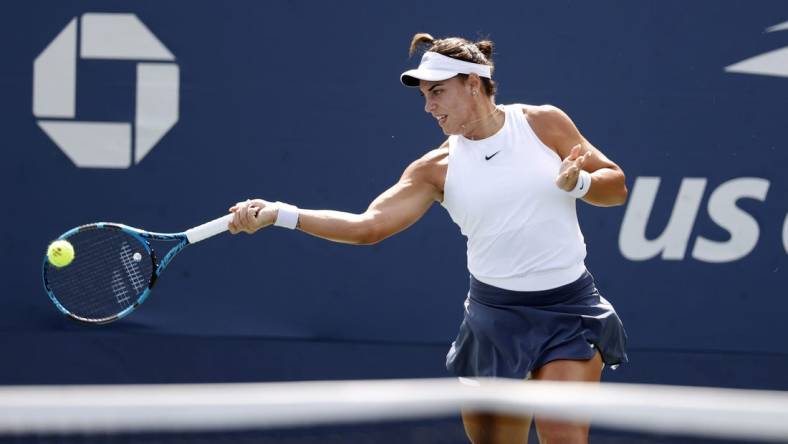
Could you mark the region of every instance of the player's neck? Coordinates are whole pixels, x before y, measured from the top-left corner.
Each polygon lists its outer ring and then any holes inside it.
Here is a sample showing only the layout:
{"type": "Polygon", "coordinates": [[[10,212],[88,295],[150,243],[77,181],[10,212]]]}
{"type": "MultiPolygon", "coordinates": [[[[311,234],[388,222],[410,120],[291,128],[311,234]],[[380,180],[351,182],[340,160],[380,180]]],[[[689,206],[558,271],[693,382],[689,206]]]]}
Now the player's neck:
{"type": "Polygon", "coordinates": [[[478,107],[479,109],[477,113],[478,117],[467,122],[463,126],[463,137],[472,140],[480,140],[491,136],[498,132],[504,124],[505,118],[504,114],[493,102],[488,102],[478,107]]]}

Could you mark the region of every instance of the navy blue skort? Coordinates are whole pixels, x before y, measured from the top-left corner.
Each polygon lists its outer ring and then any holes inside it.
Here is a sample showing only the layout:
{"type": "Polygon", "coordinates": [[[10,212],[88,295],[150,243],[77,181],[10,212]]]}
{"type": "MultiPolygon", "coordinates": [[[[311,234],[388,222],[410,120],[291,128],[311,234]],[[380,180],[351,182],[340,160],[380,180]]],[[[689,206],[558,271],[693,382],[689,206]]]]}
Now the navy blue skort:
{"type": "Polygon", "coordinates": [[[463,322],[447,356],[446,368],[457,376],[470,377],[501,377],[521,379],[550,361],[562,359],[589,360],[599,351],[605,364],[613,366],[627,362],[625,330],[612,305],[602,297],[595,286],[593,277],[587,270],[579,279],[567,285],[544,291],[527,292],[506,290],[483,283],[470,276],[470,287],[463,322]]]}

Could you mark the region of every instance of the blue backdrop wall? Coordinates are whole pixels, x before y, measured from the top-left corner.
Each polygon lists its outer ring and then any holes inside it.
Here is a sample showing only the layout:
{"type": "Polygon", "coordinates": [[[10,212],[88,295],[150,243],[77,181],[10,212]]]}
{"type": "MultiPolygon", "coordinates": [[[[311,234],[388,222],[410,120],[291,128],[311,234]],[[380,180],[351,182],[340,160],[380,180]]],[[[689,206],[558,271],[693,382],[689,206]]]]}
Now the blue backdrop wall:
{"type": "Polygon", "coordinates": [[[414,32],[494,39],[499,103],[551,103],[567,111],[587,138],[625,169],[631,197],[626,206],[609,209],[578,205],[589,252],[587,263],[604,295],[614,303],[629,333],[631,364],[605,374],[606,380],[788,389],[788,290],[788,232],[786,192],[788,73],[788,10],[781,1],[513,2],[436,2],[407,6],[401,2],[219,1],[84,1],[14,2],[0,16],[2,154],[0,188],[5,210],[2,226],[0,340],[4,353],[0,383],[171,382],[445,376],[444,355],[459,326],[467,285],[464,239],[439,205],[409,230],[372,247],[345,246],[277,228],[250,236],[221,236],[182,253],[163,276],[151,298],[132,316],[104,327],[79,326],[58,314],[41,287],[40,266],[47,243],[72,226],[103,219],[159,231],[178,231],[223,214],[231,203],[251,197],[290,202],[302,207],[361,212],[376,195],[392,185],[410,162],[444,140],[417,93],[398,84],[399,72],[418,63],[406,56],[414,32]],[[137,31],[128,41],[98,38],[94,31],[104,26],[110,36],[137,31]],[[87,122],[117,122],[113,125],[70,125],[87,122]],[[157,67],[176,76],[156,77],[157,67]]]}

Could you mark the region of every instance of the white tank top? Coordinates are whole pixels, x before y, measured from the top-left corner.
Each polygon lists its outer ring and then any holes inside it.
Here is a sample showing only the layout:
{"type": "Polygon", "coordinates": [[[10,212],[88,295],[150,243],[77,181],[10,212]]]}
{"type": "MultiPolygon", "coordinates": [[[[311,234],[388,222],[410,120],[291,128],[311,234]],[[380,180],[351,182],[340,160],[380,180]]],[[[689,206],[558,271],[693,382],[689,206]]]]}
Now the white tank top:
{"type": "Polygon", "coordinates": [[[520,104],[498,106],[505,111],[505,123],[499,131],[486,139],[475,141],[456,135],[449,137],[449,157],[442,205],[467,238],[467,262],[470,273],[479,281],[504,289],[519,291],[536,291],[550,289],[573,282],[585,271],[586,248],[576,215],[575,198],[556,186],[555,181],[561,162],[559,156],[539,139],[528,123],[520,104]]]}

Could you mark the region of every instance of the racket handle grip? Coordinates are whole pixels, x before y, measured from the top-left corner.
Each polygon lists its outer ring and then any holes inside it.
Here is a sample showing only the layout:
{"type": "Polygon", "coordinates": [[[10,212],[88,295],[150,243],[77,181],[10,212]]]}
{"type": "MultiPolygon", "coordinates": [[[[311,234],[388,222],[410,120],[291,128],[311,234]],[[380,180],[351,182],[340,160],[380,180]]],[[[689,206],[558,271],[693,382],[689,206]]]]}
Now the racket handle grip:
{"type": "Polygon", "coordinates": [[[185,231],[185,234],[190,244],[198,242],[224,232],[228,230],[228,223],[233,220],[234,215],[231,213],[198,226],[185,231]]]}

